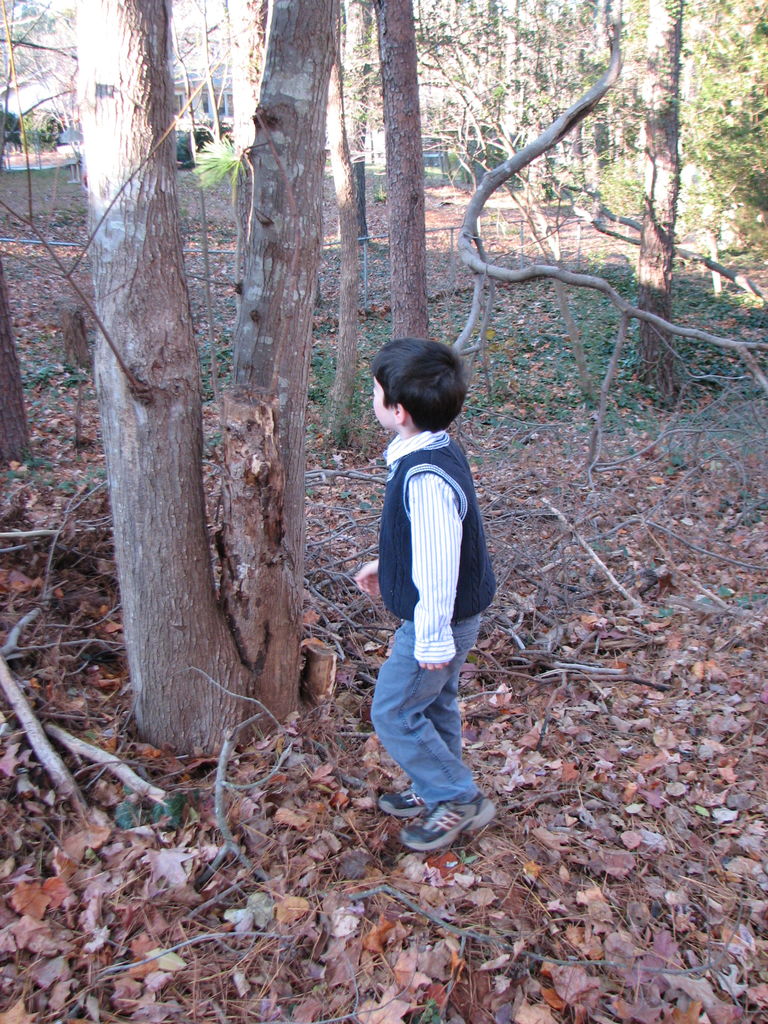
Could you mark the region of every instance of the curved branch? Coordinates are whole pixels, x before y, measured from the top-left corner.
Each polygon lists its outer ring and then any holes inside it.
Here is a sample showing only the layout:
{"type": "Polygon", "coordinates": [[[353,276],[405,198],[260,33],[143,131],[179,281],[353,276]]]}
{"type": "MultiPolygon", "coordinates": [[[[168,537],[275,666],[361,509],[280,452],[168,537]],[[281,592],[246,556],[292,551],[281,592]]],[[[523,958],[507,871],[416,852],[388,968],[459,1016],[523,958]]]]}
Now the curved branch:
{"type": "Polygon", "coordinates": [[[479,234],[477,226],[478,219],[488,199],[508,179],[519,172],[557,144],[579,123],[590,114],[617,80],[621,70],[620,40],[618,28],[614,27],[611,44],[611,56],[608,68],[595,85],[590,89],[535,139],[500,165],[484,175],[476,191],[468,204],[463,224],[459,234],[459,248],[462,249],[462,242],[471,249],[474,241],[479,234]]]}
{"type": "Polygon", "coordinates": [[[759,386],[768,394],[768,376],[755,358],[754,352],[768,352],[768,343],[750,343],[727,337],[721,337],[696,328],[678,326],[650,312],[642,310],[628,302],[605,280],[597,276],[573,272],[554,266],[536,264],[515,270],[490,263],[483,252],[478,226],[478,220],[490,196],[506,181],[556,145],[593,110],[617,80],[621,67],[618,29],[614,26],[609,66],[597,83],[528,145],[494,169],[485,174],[467,207],[463,223],[458,235],[458,250],[464,264],[476,274],[493,280],[514,283],[546,278],[572,286],[592,289],[601,292],[624,317],[647,321],[668,334],[704,342],[733,352],[738,355],[749,369],[759,386]]]}
{"type": "Polygon", "coordinates": [[[702,341],[735,352],[741,356],[743,352],[768,351],[768,342],[742,342],[737,339],[715,335],[701,329],[677,325],[649,312],[639,309],[626,300],[605,280],[597,276],[574,272],[544,264],[536,264],[515,270],[487,263],[471,252],[462,256],[466,265],[476,273],[485,275],[498,281],[516,283],[543,278],[560,281],[570,286],[593,289],[605,295],[620,313],[627,314],[630,318],[644,320],[671,334],[681,337],[702,341]]]}

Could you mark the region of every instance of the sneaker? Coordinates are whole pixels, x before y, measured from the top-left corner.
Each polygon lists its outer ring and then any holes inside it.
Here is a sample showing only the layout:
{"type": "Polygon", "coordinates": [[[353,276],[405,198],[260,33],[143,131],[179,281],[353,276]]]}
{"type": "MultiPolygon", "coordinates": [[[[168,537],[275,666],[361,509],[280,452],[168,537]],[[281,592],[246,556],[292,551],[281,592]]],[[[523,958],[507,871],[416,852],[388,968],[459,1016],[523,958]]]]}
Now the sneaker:
{"type": "Polygon", "coordinates": [[[411,788],[401,793],[394,792],[382,794],[379,798],[378,807],[386,813],[399,818],[408,818],[422,814],[426,807],[425,803],[411,788]]]}
{"type": "Polygon", "coordinates": [[[411,849],[419,851],[428,851],[447,846],[464,830],[477,830],[487,824],[495,817],[496,811],[493,801],[479,794],[476,799],[468,803],[448,802],[440,803],[431,809],[424,821],[401,830],[400,837],[402,842],[411,849]]]}

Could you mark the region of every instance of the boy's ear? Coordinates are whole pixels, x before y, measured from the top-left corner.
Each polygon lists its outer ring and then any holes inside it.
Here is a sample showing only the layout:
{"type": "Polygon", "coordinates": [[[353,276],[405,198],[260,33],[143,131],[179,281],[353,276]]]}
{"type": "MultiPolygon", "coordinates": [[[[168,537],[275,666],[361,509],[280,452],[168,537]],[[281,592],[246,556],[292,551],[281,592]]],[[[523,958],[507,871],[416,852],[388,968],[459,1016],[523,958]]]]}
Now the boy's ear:
{"type": "Polygon", "coordinates": [[[410,414],[403,406],[398,403],[393,406],[392,409],[397,423],[400,425],[408,426],[412,424],[412,420],[410,414]]]}

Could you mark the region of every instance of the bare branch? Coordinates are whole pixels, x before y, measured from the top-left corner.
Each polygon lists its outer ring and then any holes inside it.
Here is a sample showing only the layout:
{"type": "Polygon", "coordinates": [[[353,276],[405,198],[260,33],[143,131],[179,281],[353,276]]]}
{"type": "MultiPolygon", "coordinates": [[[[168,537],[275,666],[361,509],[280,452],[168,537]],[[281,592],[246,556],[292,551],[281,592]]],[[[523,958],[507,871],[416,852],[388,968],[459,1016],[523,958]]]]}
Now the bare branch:
{"type": "Polygon", "coordinates": [[[18,641],[21,633],[27,625],[35,619],[40,613],[40,609],[33,609],[22,617],[12,628],[8,634],[6,641],[0,649],[0,657],[8,659],[18,650],[18,641]]]}
{"type": "Polygon", "coordinates": [[[543,498],[543,503],[556,517],[561,524],[568,530],[594,563],[609,581],[630,604],[638,611],[644,610],[642,604],[619,582],[611,571],[588,543],[569,522],[562,512],[558,509],[547,499],[543,498]]]}
{"type": "Polygon", "coordinates": [[[550,279],[574,287],[588,288],[602,293],[623,316],[651,323],[664,333],[703,342],[733,352],[744,361],[758,384],[768,396],[768,377],[754,357],[753,352],[768,352],[768,343],[747,343],[734,338],[718,336],[696,328],[679,326],[629,303],[605,279],[592,275],[572,272],[555,266],[539,264],[513,269],[490,263],[483,253],[478,224],[479,218],[489,197],[503,184],[557,144],[594,109],[618,78],[621,65],[618,32],[614,31],[609,67],[597,83],[528,145],[494,169],[485,174],[468,205],[458,237],[458,250],[465,265],[477,275],[509,283],[518,283],[539,279],[550,279]]]}
{"type": "MultiPolygon", "coordinates": [[[[597,214],[582,207],[573,205],[573,213],[602,233],[636,246],[640,246],[640,233],[643,225],[631,218],[618,216],[600,204],[597,214]],[[637,232],[636,236],[626,235],[608,228],[603,218],[628,227],[637,232]]],[[[700,263],[711,271],[729,280],[741,289],[759,299],[766,305],[768,300],[760,287],[745,274],[740,271],[732,269],[717,262],[711,258],[678,245],[675,249],[675,253],[679,258],[700,263]]]]}
{"type": "Polygon", "coordinates": [[[105,766],[106,770],[117,777],[126,787],[141,796],[145,796],[158,803],[163,802],[167,797],[166,792],[143,779],[117,756],[82,740],[53,724],[47,724],[44,730],[72,753],[93,763],[105,766]]]}
{"type": "Polygon", "coordinates": [[[620,357],[627,337],[629,318],[625,313],[621,319],[619,330],[611,359],[601,387],[597,413],[590,441],[590,445],[587,463],[587,469],[590,485],[592,484],[592,471],[595,465],[600,459],[602,443],[603,427],[607,405],[609,391],[617,371],[620,357]]]}
{"type": "Polygon", "coordinates": [[[74,779],[64,763],[46,738],[43,728],[35,715],[29,702],[19,686],[13,678],[4,659],[0,656],[0,685],[9,704],[26,734],[35,754],[59,793],[70,799],[78,810],[85,810],[87,805],[74,779]]]}
{"type": "Polygon", "coordinates": [[[621,69],[621,60],[618,31],[614,32],[611,57],[608,69],[595,85],[549,126],[541,135],[500,165],[485,174],[468,205],[463,224],[459,234],[459,248],[464,258],[464,250],[474,251],[475,239],[479,237],[478,220],[488,199],[502,184],[560,142],[570,131],[590,114],[617,80],[621,69]]]}

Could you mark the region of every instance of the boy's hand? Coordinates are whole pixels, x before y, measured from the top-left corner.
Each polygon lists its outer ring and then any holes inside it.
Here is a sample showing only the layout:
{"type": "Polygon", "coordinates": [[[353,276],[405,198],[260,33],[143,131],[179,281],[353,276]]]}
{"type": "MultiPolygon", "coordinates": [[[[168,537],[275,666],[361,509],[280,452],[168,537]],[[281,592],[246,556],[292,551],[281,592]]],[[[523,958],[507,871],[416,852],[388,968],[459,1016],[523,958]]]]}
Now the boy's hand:
{"type": "Polygon", "coordinates": [[[378,577],[379,560],[378,559],[365,564],[354,577],[355,582],[362,591],[372,597],[379,597],[380,593],[378,577]]]}
{"type": "Polygon", "coordinates": [[[419,662],[420,668],[427,670],[437,670],[445,668],[449,666],[451,661],[443,663],[437,664],[419,662]]]}

